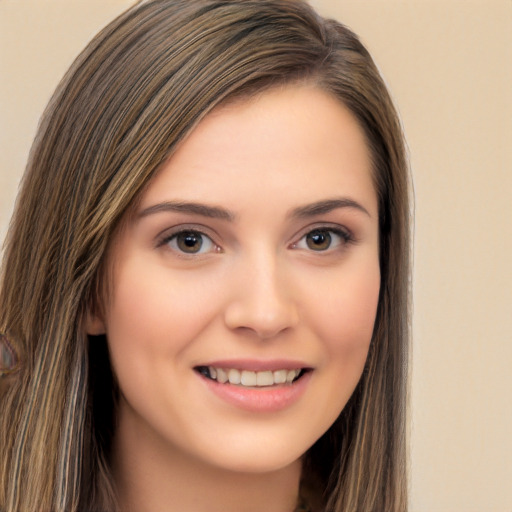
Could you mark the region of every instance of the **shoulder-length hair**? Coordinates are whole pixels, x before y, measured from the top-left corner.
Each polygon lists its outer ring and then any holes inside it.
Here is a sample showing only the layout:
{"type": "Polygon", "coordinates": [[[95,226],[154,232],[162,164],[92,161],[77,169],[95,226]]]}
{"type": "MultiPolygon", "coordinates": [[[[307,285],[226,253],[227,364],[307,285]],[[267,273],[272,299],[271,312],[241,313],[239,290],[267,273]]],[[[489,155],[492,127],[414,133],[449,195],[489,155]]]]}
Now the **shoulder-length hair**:
{"type": "Polygon", "coordinates": [[[122,218],[163,163],[204,116],[219,104],[256,94],[277,85],[307,81],[332,94],[350,110],[364,130],[373,164],[373,175],[379,206],[381,286],[376,322],[366,366],[356,390],[336,422],[305,455],[304,472],[315,476],[319,490],[323,493],[326,511],[405,512],[406,504],[405,407],[407,394],[409,253],[408,173],[401,127],[387,89],[367,50],[349,29],[335,21],[323,19],[300,0],[153,0],[136,4],[101,31],[76,60],[60,84],[44,114],[31,153],[6,242],[0,289],[0,332],[5,332],[20,362],[20,370],[3,382],[0,421],[0,508],[6,512],[47,511],[111,511],[117,509],[109,465],[109,449],[115,421],[116,392],[105,343],[87,338],[82,321],[89,307],[101,307],[99,283],[105,273],[105,252],[122,218]]]}

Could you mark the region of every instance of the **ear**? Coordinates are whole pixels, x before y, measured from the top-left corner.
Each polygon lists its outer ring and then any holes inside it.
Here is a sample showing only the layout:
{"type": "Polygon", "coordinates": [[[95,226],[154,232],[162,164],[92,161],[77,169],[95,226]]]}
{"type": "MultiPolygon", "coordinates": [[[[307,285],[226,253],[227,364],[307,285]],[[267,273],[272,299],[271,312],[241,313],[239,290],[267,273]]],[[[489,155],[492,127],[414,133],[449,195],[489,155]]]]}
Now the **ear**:
{"type": "Polygon", "coordinates": [[[101,315],[90,310],[88,310],[86,314],[85,323],[85,329],[87,334],[94,336],[102,335],[106,333],[105,323],[101,315]]]}

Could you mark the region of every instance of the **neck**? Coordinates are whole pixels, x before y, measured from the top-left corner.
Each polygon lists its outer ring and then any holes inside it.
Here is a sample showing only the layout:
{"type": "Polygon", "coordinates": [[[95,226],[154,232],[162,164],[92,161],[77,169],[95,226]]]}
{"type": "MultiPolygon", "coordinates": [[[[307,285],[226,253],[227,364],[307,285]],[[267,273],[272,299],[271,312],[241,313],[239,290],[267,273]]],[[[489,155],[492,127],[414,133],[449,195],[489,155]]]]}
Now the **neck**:
{"type": "Polygon", "coordinates": [[[147,433],[134,432],[121,427],[115,436],[113,454],[114,477],[120,504],[120,509],[124,512],[167,512],[171,511],[194,512],[293,512],[297,503],[301,470],[301,461],[296,461],[285,467],[274,471],[254,473],[235,471],[218,467],[192,457],[158,438],[147,433]]]}

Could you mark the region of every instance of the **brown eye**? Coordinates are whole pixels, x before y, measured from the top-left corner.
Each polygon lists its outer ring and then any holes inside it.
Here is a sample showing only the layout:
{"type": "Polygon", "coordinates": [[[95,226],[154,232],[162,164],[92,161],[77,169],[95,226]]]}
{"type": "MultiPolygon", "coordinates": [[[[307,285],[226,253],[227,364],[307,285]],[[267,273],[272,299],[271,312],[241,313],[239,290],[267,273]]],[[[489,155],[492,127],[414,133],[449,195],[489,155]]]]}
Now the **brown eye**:
{"type": "Polygon", "coordinates": [[[306,235],[306,244],[309,249],[316,251],[323,251],[327,250],[331,246],[332,240],[331,233],[327,230],[314,230],[306,235]]]}
{"type": "Polygon", "coordinates": [[[176,235],[176,243],[178,248],[183,252],[192,254],[200,252],[203,244],[203,237],[200,233],[194,232],[183,232],[176,235]]]}
{"type": "Polygon", "coordinates": [[[210,252],[215,251],[217,248],[211,238],[201,232],[193,230],[186,230],[175,233],[163,242],[173,250],[179,253],[190,255],[204,254],[210,252]]]}
{"type": "Polygon", "coordinates": [[[312,230],[304,234],[297,242],[292,245],[292,249],[311,251],[319,253],[323,252],[328,253],[342,249],[347,245],[354,241],[352,234],[346,229],[339,227],[332,227],[320,227],[312,230]]]}

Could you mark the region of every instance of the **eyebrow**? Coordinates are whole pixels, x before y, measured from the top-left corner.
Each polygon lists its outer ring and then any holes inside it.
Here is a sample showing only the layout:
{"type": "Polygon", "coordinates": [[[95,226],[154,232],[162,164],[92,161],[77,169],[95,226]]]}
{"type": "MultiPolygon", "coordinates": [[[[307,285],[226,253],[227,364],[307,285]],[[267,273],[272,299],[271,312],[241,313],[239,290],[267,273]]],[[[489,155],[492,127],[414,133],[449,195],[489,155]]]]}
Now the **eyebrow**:
{"type": "Polygon", "coordinates": [[[140,218],[146,217],[153,214],[165,212],[175,212],[199,215],[204,217],[232,221],[235,219],[235,214],[227,210],[219,207],[206,205],[200,203],[176,201],[168,201],[156,204],[145,209],[138,213],[137,217],[140,218]]]}
{"type": "MultiPolygon", "coordinates": [[[[219,207],[207,205],[201,203],[177,201],[167,201],[150,206],[138,213],[137,218],[143,218],[155,214],[165,212],[174,212],[190,214],[233,222],[237,216],[234,213],[226,209],[219,207]]],[[[371,217],[370,212],[359,203],[354,200],[347,198],[335,198],[316,202],[293,209],[287,216],[293,218],[304,218],[311,217],[328,213],[336,209],[345,208],[355,209],[360,211],[371,217]]]]}
{"type": "Polygon", "coordinates": [[[336,209],[343,208],[347,208],[359,210],[367,215],[371,218],[370,214],[366,208],[356,201],[349,198],[334,198],[320,201],[293,209],[289,215],[290,217],[303,218],[311,217],[328,213],[336,209]]]}

